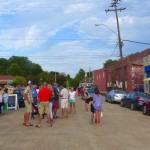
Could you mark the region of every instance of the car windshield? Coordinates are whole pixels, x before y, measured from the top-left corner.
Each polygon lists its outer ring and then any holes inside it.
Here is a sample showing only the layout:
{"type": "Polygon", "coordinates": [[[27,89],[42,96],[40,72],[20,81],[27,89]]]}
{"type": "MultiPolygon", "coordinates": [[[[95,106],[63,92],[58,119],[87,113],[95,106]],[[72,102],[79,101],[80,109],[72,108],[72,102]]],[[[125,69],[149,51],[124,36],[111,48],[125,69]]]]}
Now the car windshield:
{"type": "Polygon", "coordinates": [[[137,92],[137,96],[144,97],[150,99],[150,95],[146,93],[139,92],[138,94],[137,92]]]}
{"type": "Polygon", "coordinates": [[[114,93],[119,94],[127,94],[123,91],[119,90],[115,90],[114,93]]]}
{"type": "Polygon", "coordinates": [[[14,94],[21,95],[23,94],[24,90],[16,90],[15,89],[14,94]]]}

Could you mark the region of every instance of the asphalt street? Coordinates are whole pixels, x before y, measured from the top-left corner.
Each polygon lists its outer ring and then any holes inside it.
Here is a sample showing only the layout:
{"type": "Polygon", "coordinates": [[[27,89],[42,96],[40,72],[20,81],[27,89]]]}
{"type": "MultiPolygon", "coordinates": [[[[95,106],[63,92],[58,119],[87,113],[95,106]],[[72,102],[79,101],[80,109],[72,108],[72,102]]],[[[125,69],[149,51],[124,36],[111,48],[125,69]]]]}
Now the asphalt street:
{"type": "MultiPolygon", "coordinates": [[[[22,126],[24,109],[23,107],[16,111],[14,110],[9,111],[8,114],[0,116],[0,150],[150,150],[150,116],[144,116],[141,111],[133,111],[127,108],[123,108],[118,104],[112,104],[103,102],[103,111],[104,115],[103,117],[102,124],[99,128],[94,124],[90,124],[90,113],[84,113],[84,102],[78,96],[77,103],[77,112],[70,114],[68,119],[63,119],[59,118],[54,120],[54,127],[48,127],[46,120],[46,118],[42,120],[42,128],[28,127],[22,126]]],[[[36,118],[30,121],[35,125],[37,121],[36,118]]],[[[60,117],[61,110],[59,110],[59,115],[60,117]]]]}

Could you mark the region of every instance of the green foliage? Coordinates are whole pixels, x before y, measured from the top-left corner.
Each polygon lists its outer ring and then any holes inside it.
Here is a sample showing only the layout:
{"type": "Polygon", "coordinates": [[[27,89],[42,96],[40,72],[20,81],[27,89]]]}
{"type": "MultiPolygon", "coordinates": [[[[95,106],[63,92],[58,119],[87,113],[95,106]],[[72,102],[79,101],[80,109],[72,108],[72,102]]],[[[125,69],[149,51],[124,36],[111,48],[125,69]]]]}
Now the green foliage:
{"type": "Polygon", "coordinates": [[[15,80],[14,79],[14,84],[16,85],[20,84],[21,85],[26,83],[26,81],[31,80],[36,84],[40,84],[45,81],[51,84],[52,84],[55,82],[56,82],[60,85],[64,84],[62,83],[67,83],[67,85],[75,87],[79,87],[78,86],[80,82],[84,77],[85,75],[85,71],[82,69],[81,68],[77,74],[76,74],[75,78],[71,78],[70,75],[65,75],[67,74],[51,71],[52,72],[43,71],[40,65],[32,62],[26,57],[14,56],[13,56],[8,59],[0,58],[0,73],[1,75],[5,75],[9,74],[10,75],[17,76],[15,80]]]}
{"type": "Polygon", "coordinates": [[[103,63],[103,66],[106,70],[107,66],[108,65],[116,62],[116,60],[109,59],[104,62],[106,63],[103,63]]]}
{"type": "Polygon", "coordinates": [[[40,73],[40,77],[39,75],[41,82],[49,82],[49,73],[46,71],[42,71],[44,72],[40,73]]]}
{"type": "Polygon", "coordinates": [[[16,85],[25,85],[26,83],[26,81],[24,77],[18,76],[13,80],[13,84],[16,85]]]}
{"type": "Polygon", "coordinates": [[[0,75],[6,75],[7,73],[7,69],[9,65],[9,61],[7,60],[8,59],[0,58],[0,75]]]}
{"type": "Polygon", "coordinates": [[[9,75],[18,76],[22,75],[21,74],[21,69],[19,65],[15,63],[13,63],[8,67],[7,72],[9,75]]]}
{"type": "Polygon", "coordinates": [[[75,78],[72,78],[68,79],[68,82],[70,86],[74,87],[78,87],[80,82],[85,76],[85,71],[82,69],[81,68],[77,74],[76,74],[75,78]]]}

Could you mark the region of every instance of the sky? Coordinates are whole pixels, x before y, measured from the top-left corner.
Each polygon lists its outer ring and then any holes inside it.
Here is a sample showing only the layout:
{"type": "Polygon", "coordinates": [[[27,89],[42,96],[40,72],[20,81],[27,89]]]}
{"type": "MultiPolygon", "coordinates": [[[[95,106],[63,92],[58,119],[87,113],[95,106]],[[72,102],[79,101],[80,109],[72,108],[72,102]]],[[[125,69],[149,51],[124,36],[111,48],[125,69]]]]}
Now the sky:
{"type": "MultiPolygon", "coordinates": [[[[0,0],[0,58],[4,58],[8,59],[12,56],[21,56],[28,57],[32,62],[40,64],[43,70],[48,71],[56,71],[71,75],[71,77],[74,77],[81,67],[85,71],[101,69],[105,61],[109,59],[119,59],[120,54],[118,44],[116,19],[113,11],[106,13],[104,9],[111,9],[110,4],[113,0],[0,0]],[[95,24],[99,24],[99,26],[95,26],[95,24]]],[[[146,0],[142,1],[138,0],[122,0],[119,5],[119,8],[125,8],[127,9],[120,12],[118,12],[120,25],[121,37],[122,40],[128,40],[147,43],[150,43],[150,37],[149,39],[150,31],[149,29],[150,25],[150,1],[146,0]]],[[[150,45],[140,44],[124,41],[122,51],[124,57],[130,54],[142,51],[150,47],[150,45]]]]}

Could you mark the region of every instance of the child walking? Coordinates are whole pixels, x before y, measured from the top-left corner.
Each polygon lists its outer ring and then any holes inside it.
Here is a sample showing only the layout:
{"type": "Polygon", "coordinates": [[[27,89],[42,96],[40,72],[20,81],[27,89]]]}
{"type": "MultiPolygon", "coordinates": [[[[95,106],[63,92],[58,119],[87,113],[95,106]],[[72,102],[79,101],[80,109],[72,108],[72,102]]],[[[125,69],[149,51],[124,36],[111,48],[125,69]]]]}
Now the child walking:
{"type": "Polygon", "coordinates": [[[98,88],[96,86],[95,91],[95,93],[93,97],[93,105],[95,110],[96,120],[96,124],[99,126],[101,124],[101,120],[102,106],[102,97],[100,93],[98,88]]]}

